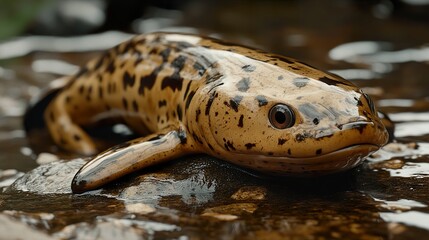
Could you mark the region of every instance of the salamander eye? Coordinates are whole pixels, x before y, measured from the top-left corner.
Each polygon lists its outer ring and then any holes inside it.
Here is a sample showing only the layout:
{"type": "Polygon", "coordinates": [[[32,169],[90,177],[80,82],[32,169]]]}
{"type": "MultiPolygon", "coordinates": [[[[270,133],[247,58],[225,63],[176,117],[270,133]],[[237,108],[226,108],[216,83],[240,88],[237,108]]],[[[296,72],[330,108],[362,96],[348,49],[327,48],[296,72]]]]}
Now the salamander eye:
{"type": "Polygon", "coordinates": [[[269,114],[269,120],[271,124],[274,128],[281,129],[289,128],[290,127],[294,125],[295,121],[295,117],[293,111],[287,105],[281,104],[277,104],[270,109],[269,114]]]}

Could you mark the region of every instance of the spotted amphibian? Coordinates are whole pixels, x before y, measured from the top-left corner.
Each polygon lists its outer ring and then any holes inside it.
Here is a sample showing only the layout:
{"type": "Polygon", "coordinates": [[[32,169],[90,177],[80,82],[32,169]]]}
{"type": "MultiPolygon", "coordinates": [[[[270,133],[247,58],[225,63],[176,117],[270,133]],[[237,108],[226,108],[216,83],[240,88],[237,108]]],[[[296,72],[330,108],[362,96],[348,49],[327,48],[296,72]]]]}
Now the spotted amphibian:
{"type": "Polygon", "coordinates": [[[128,173],[188,154],[205,153],[244,167],[275,175],[317,175],[346,170],[359,164],[363,159],[386,143],[388,135],[376,112],[370,98],[354,85],[338,76],[317,69],[293,59],[198,36],[166,33],[154,33],[136,37],[115,47],[89,63],[78,73],[67,78],[68,84],[62,88],[50,102],[44,112],[45,122],[55,143],[64,149],[86,155],[97,154],[100,150],[82,127],[95,124],[105,119],[113,119],[126,124],[141,137],[119,145],[100,153],[79,170],[72,183],[73,192],[78,193],[97,188],[128,173]]]}

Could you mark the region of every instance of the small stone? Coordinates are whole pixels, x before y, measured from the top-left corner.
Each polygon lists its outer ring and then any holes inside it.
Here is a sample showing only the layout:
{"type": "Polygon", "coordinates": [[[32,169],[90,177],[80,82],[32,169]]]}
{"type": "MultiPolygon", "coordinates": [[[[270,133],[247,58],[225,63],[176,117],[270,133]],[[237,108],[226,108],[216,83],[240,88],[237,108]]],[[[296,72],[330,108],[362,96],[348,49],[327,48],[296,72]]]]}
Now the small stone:
{"type": "Polygon", "coordinates": [[[6,170],[0,170],[0,178],[4,178],[3,177],[5,178],[13,176],[17,174],[18,172],[17,170],[13,169],[8,169],[6,170]]]}
{"type": "Polygon", "coordinates": [[[372,163],[369,165],[371,169],[400,169],[404,166],[405,162],[399,159],[390,159],[392,160],[388,160],[379,162],[372,163]]]}
{"type": "Polygon", "coordinates": [[[232,221],[238,219],[238,216],[229,214],[221,214],[208,212],[206,213],[201,214],[201,216],[216,218],[216,219],[224,221],[232,221]]]}
{"type": "Polygon", "coordinates": [[[264,200],[266,196],[267,191],[265,188],[256,186],[246,186],[241,188],[231,196],[232,199],[241,201],[244,200],[264,200]]]}
{"type": "Polygon", "coordinates": [[[211,208],[208,208],[203,211],[203,214],[212,213],[220,214],[235,215],[241,215],[247,213],[252,213],[257,209],[257,205],[252,203],[234,203],[236,204],[223,205],[211,208]]]}
{"type": "Polygon", "coordinates": [[[36,160],[37,164],[42,165],[57,161],[60,159],[55,155],[50,153],[40,153],[37,158],[36,160]]]}
{"type": "Polygon", "coordinates": [[[131,213],[142,214],[147,214],[152,213],[156,211],[152,206],[142,203],[126,203],[125,206],[126,210],[131,213]]]}

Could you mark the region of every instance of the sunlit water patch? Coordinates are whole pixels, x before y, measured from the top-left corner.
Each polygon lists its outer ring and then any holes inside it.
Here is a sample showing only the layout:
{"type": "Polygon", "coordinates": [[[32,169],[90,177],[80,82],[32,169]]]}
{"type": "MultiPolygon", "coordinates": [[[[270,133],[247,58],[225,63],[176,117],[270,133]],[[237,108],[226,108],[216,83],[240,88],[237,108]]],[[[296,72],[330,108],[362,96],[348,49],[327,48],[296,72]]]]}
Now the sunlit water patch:
{"type": "Polygon", "coordinates": [[[393,213],[389,212],[384,212],[380,213],[380,217],[385,221],[387,222],[402,223],[407,225],[429,230],[429,214],[421,212],[415,211],[408,211],[406,212],[397,212],[393,213]]]}

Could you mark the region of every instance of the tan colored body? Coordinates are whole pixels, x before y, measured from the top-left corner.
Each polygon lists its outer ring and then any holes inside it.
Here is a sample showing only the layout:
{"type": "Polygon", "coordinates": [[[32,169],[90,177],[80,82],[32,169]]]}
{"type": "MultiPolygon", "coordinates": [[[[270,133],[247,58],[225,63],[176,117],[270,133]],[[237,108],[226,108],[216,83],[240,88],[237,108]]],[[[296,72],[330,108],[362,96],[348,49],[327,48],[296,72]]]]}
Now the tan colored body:
{"type": "Polygon", "coordinates": [[[387,142],[387,134],[368,97],[352,84],[337,76],[313,68],[295,60],[239,46],[223,43],[216,40],[189,35],[157,33],[139,36],[118,46],[90,63],[78,75],[70,77],[69,84],[62,89],[45,110],[45,118],[51,134],[56,143],[65,149],[90,155],[100,150],[80,127],[93,125],[104,119],[113,119],[124,123],[142,136],[153,133],[119,147],[115,147],[97,156],[76,175],[72,186],[75,193],[92,189],[132,171],[186,154],[195,153],[206,153],[252,169],[280,175],[321,174],[348,169],[360,163],[366,156],[387,142]],[[277,128],[269,114],[274,107],[279,105],[286,106],[293,114],[292,124],[284,129],[277,128]]]}

